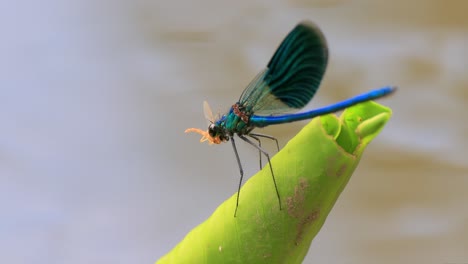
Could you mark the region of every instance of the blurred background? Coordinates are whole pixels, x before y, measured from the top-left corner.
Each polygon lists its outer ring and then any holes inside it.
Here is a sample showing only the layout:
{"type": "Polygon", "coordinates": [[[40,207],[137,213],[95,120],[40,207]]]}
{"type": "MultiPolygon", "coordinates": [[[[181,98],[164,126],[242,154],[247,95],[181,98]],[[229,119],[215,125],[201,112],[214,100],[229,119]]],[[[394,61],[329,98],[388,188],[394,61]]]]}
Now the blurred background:
{"type": "MultiPolygon", "coordinates": [[[[468,58],[468,1],[353,1],[349,0],[229,1],[110,0],[40,1],[19,0],[0,2],[0,260],[4,263],[152,263],[171,249],[193,228],[209,216],[219,204],[235,192],[239,177],[237,165],[230,145],[210,146],[198,142],[200,136],[183,134],[187,127],[207,128],[201,104],[206,99],[216,112],[223,112],[236,101],[246,85],[264,67],[283,38],[302,19],[312,20],[322,28],[328,40],[331,58],[321,89],[306,109],[322,106],[368,90],[390,84],[401,87],[396,94],[379,102],[392,108],[394,115],[383,131],[366,150],[359,166],[312,245],[304,263],[468,263],[468,167],[467,148],[468,76],[465,69],[468,58]]],[[[277,136],[283,147],[306,122],[292,124],[266,128],[260,132],[277,136]]],[[[238,145],[247,177],[258,171],[257,152],[242,143],[238,145]]]]}

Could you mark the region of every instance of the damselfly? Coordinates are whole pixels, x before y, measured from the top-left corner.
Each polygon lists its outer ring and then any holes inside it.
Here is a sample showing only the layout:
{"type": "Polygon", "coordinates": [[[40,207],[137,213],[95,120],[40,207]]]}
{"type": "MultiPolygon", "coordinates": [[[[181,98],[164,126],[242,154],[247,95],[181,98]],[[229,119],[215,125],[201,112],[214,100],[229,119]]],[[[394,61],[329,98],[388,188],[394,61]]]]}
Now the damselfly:
{"type": "Polygon", "coordinates": [[[326,69],[328,61],[328,47],[324,36],[320,29],[313,23],[305,21],[298,24],[285,38],[276,51],[265,69],[258,74],[242,93],[238,101],[232,105],[228,112],[218,117],[214,117],[206,101],[204,105],[205,115],[210,122],[207,132],[193,127],[185,131],[202,134],[201,142],[207,141],[211,144],[219,144],[230,140],[233,148],[240,171],[240,175],[234,217],[236,215],[239,204],[239,198],[243,177],[243,170],[235,142],[234,135],[256,148],[260,154],[260,168],[261,166],[261,153],[267,158],[281,211],[281,200],[270,159],[270,155],[262,148],[260,138],[266,138],[275,140],[278,147],[278,142],[274,137],[251,132],[256,128],[308,119],[338,111],[353,105],[385,96],[395,91],[396,87],[388,86],[365,93],[328,106],[300,113],[290,113],[304,107],[312,98],[318,89],[326,69]]]}

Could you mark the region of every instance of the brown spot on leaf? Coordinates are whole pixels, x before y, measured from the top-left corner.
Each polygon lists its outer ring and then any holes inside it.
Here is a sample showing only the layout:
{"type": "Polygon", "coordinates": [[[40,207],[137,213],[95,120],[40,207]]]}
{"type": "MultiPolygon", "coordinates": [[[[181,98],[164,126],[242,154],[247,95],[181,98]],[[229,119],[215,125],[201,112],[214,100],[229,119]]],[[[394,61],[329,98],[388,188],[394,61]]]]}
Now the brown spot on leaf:
{"type": "Polygon", "coordinates": [[[311,211],[306,209],[306,204],[305,206],[307,192],[310,185],[306,178],[299,178],[298,183],[294,189],[294,194],[286,199],[287,210],[289,215],[294,218],[298,220],[297,232],[295,240],[295,244],[298,245],[302,241],[304,234],[317,218],[318,218],[320,210],[318,209],[311,211]]]}
{"type": "Polygon", "coordinates": [[[295,218],[299,218],[303,212],[303,204],[305,200],[305,194],[309,185],[309,184],[306,178],[299,178],[299,181],[294,190],[294,192],[293,196],[287,197],[286,201],[287,209],[289,215],[295,218]]]}
{"type": "Polygon", "coordinates": [[[297,246],[302,240],[304,232],[306,232],[307,228],[319,217],[319,214],[320,210],[316,210],[314,211],[313,211],[300,220],[298,226],[298,230],[295,242],[297,246]]]}
{"type": "Polygon", "coordinates": [[[346,172],[347,168],[347,164],[346,163],[340,164],[342,165],[338,167],[339,158],[340,154],[336,154],[338,155],[330,156],[327,160],[326,174],[328,175],[326,176],[339,178],[341,176],[346,172]],[[338,168],[338,169],[335,168],[339,167],[338,168]]]}
{"type": "Polygon", "coordinates": [[[338,170],[336,172],[335,176],[338,177],[342,176],[346,171],[347,167],[347,164],[345,163],[343,164],[342,164],[338,170]]]}

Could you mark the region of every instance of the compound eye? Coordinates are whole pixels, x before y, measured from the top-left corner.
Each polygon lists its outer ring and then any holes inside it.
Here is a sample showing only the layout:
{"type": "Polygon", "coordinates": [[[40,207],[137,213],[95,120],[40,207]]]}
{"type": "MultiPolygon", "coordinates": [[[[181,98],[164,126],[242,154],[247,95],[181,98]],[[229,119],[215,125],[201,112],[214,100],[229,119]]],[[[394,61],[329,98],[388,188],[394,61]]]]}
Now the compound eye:
{"type": "Polygon", "coordinates": [[[215,137],[216,135],[216,129],[217,131],[215,124],[210,124],[208,128],[208,132],[211,137],[215,137]]]}

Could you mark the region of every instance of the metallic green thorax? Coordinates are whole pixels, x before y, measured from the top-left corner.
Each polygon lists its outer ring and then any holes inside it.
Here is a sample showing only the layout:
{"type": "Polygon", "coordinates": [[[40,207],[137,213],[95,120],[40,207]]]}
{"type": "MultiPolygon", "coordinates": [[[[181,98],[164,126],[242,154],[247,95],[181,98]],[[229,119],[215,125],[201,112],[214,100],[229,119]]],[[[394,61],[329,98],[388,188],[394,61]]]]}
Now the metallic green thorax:
{"type": "Polygon", "coordinates": [[[210,127],[209,131],[211,136],[214,137],[220,136],[222,140],[227,141],[228,137],[231,137],[235,134],[241,135],[245,135],[252,131],[254,127],[249,125],[249,119],[252,113],[243,107],[236,103],[230,109],[228,113],[224,115],[210,127]],[[227,139],[223,140],[223,137],[227,139]]]}

